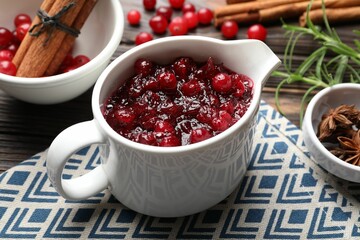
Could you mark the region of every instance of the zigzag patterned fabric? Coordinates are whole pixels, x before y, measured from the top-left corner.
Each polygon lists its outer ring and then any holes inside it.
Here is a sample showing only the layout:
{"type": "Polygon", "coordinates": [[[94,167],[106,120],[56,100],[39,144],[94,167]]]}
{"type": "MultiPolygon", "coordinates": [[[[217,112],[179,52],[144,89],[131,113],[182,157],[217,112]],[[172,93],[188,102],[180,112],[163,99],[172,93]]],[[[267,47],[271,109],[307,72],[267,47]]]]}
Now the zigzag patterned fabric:
{"type": "MultiPolygon", "coordinates": [[[[260,109],[251,162],[245,177],[237,189],[227,198],[212,208],[198,214],[180,218],[155,218],[139,214],[122,206],[107,190],[85,201],[68,201],[59,196],[52,187],[47,177],[45,165],[45,152],[40,153],[0,175],[0,239],[170,239],[360,239],[360,206],[359,202],[360,184],[351,183],[337,178],[327,173],[310,158],[302,139],[301,131],[263,101],[260,109]]],[[[72,177],[90,170],[99,164],[98,147],[94,145],[78,152],[67,163],[65,177],[72,177]]]]}

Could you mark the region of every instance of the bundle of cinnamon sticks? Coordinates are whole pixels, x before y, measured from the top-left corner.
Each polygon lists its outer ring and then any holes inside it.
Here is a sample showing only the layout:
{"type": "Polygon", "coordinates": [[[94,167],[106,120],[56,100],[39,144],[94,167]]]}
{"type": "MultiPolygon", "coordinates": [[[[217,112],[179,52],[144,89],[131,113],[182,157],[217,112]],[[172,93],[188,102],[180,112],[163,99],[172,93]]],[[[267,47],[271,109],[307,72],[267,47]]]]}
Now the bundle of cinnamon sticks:
{"type": "MultiPolygon", "coordinates": [[[[310,1],[308,0],[227,0],[227,5],[218,8],[214,10],[214,23],[216,27],[220,26],[225,20],[234,20],[240,24],[265,23],[273,22],[281,19],[294,18],[299,18],[299,24],[304,27],[306,23],[306,11],[310,1]]],[[[324,1],[327,17],[330,23],[348,22],[360,20],[360,0],[314,0],[309,15],[310,19],[316,24],[320,24],[323,20],[322,2],[324,1]]]]}
{"type": "MultiPolygon", "coordinates": [[[[62,29],[44,24],[44,19],[40,19],[39,14],[34,19],[30,28],[31,30],[35,25],[40,27],[38,29],[34,28],[38,33],[31,35],[29,31],[20,45],[14,57],[13,62],[17,68],[17,72],[16,76],[25,77],[40,77],[54,75],[73,46],[76,36],[70,34],[62,29]]],[[[68,29],[76,31],[80,31],[86,20],[90,14],[97,1],[98,0],[44,0],[39,8],[39,10],[50,17],[58,15],[59,16],[58,23],[68,29]]]]}

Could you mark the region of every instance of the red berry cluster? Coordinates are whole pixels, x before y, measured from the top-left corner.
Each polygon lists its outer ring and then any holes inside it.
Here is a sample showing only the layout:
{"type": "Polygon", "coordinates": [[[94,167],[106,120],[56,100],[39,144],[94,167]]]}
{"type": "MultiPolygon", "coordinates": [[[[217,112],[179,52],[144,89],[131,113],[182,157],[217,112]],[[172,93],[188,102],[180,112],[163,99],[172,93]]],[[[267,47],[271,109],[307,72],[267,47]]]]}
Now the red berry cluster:
{"type": "MultiPolygon", "coordinates": [[[[174,36],[179,35],[183,35],[187,34],[189,30],[195,29],[199,24],[206,25],[211,24],[213,17],[213,13],[210,9],[206,8],[201,8],[197,12],[195,6],[191,3],[186,3],[185,0],[169,0],[169,6],[160,6],[156,8],[156,0],[143,0],[143,4],[144,8],[148,11],[155,11],[155,15],[151,17],[149,21],[149,25],[152,30],[154,34],[163,34],[169,29],[170,34],[174,36]],[[176,10],[181,11],[181,16],[173,17],[173,11],[176,10]]],[[[139,25],[141,18],[141,13],[137,10],[130,10],[127,15],[127,19],[130,25],[134,26],[139,25]]],[[[154,36],[150,33],[146,32],[140,32],[135,39],[135,44],[138,45],[152,40],[154,36]]]]}
{"type": "MultiPolygon", "coordinates": [[[[29,15],[23,13],[17,14],[13,20],[15,28],[12,32],[8,28],[0,27],[0,73],[15,76],[17,70],[15,65],[12,61],[21,43],[25,37],[30,28],[32,21],[29,15]]],[[[79,67],[90,61],[88,57],[81,55],[74,57],[69,53],[62,64],[59,73],[67,72],[79,67]]]]}
{"type": "Polygon", "coordinates": [[[31,25],[32,19],[26,14],[17,14],[13,20],[15,28],[12,32],[8,28],[0,27],[0,72],[5,74],[15,76],[16,74],[16,66],[12,62],[12,60],[22,40],[23,40],[31,25]]]}
{"type": "Polygon", "coordinates": [[[172,146],[187,145],[205,140],[224,131],[240,119],[246,111],[252,99],[253,83],[249,77],[233,72],[221,64],[216,64],[211,57],[205,62],[199,63],[188,57],[177,58],[173,63],[166,65],[159,65],[147,59],[138,59],[134,65],[135,75],[128,80],[125,85],[116,90],[105,102],[104,117],[112,128],[121,135],[133,141],[154,146],[172,146]]]}
{"type": "MultiPolygon", "coordinates": [[[[247,32],[247,38],[250,39],[255,39],[263,41],[265,41],[267,36],[267,31],[265,27],[263,25],[259,24],[255,24],[248,27],[247,32]]],[[[236,38],[237,34],[239,30],[237,22],[233,20],[226,20],[221,26],[221,31],[223,36],[228,39],[236,38]]]]}
{"type": "MultiPolygon", "coordinates": [[[[200,24],[207,25],[211,23],[213,18],[213,12],[207,8],[201,8],[196,12],[195,6],[191,3],[186,3],[185,0],[169,0],[169,6],[161,6],[156,9],[156,0],[143,0],[143,6],[148,11],[152,11],[156,10],[156,14],[150,19],[149,24],[152,30],[156,34],[164,34],[168,29],[171,35],[183,35],[187,34],[189,30],[194,29],[200,24]],[[173,10],[181,10],[182,14],[181,16],[172,18],[173,10]]],[[[224,38],[229,39],[235,39],[239,30],[238,23],[233,20],[227,20],[219,27],[224,38]]],[[[257,39],[265,42],[267,35],[267,31],[265,27],[260,24],[254,24],[247,29],[247,39],[257,39]]],[[[140,24],[141,16],[139,10],[130,10],[127,15],[128,23],[135,26],[140,24]]],[[[138,45],[153,40],[153,35],[148,32],[140,32],[136,37],[135,44],[138,45]]]]}

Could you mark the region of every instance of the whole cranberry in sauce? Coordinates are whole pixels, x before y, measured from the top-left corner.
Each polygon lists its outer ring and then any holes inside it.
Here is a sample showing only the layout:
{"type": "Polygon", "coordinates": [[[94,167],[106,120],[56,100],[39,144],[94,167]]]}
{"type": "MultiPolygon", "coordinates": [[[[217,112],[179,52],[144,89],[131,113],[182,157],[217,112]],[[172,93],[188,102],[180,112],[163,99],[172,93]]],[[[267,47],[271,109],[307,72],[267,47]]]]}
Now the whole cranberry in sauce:
{"type": "Polygon", "coordinates": [[[233,71],[220,63],[216,63],[210,56],[206,62],[195,62],[191,57],[181,57],[166,65],[161,65],[148,59],[140,58],[134,64],[134,71],[135,75],[128,79],[125,84],[116,89],[106,101],[103,115],[110,126],[118,133],[124,137],[133,141],[149,145],[166,147],[187,145],[203,141],[223,132],[239,120],[245,113],[251,102],[253,94],[253,82],[248,76],[233,71]]]}

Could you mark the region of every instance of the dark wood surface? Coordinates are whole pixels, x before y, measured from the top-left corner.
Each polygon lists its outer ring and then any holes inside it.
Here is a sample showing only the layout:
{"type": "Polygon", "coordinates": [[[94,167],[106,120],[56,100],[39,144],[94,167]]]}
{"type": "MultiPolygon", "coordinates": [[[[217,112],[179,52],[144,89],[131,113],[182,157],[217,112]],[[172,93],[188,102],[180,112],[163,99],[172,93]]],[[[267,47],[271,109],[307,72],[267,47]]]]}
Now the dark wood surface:
{"type": "MultiPolygon", "coordinates": [[[[86,93],[75,99],[65,103],[47,106],[30,104],[22,102],[11,97],[0,89],[0,172],[4,171],[35,154],[48,148],[53,139],[65,128],[81,121],[90,120],[92,116],[90,102],[92,89],[89,89],[86,93]]],[[[140,26],[136,27],[129,26],[126,22],[122,42],[114,55],[115,58],[134,46],[134,40],[137,33],[141,31],[147,31],[151,32],[148,25],[148,20],[155,12],[143,11],[142,1],[126,0],[121,0],[125,15],[131,9],[139,9],[142,13],[142,20],[140,26]]],[[[281,105],[286,117],[296,125],[299,126],[299,118],[300,100],[306,86],[300,85],[292,85],[286,87],[281,96],[281,105]]],[[[268,34],[266,42],[273,51],[282,59],[287,40],[280,23],[267,24],[268,34]]],[[[311,38],[305,38],[300,40],[295,52],[294,59],[294,66],[296,66],[309,54],[315,49],[314,43],[311,38]]],[[[358,23],[335,26],[344,43],[351,43],[355,36],[351,30],[360,28],[358,23]]],[[[275,102],[274,95],[274,91],[280,79],[271,77],[268,81],[264,89],[262,97],[266,102],[273,106],[275,102]]],[[[207,36],[222,39],[220,31],[212,26],[201,26],[188,34],[207,36]]],[[[207,7],[214,10],[217,6],[226,5],[225,0],[210,0],[204,1],[186,0],[192,2],[197,8],[202,7],[207,7]]],[[[246,26],[240,26],[240,30],[237,36],[238,40],[246,38],[246,26]]],[[[167,0],[157,0],[157,6],[168,5],[167,0]]],[[[168,34],[162,35],[155,35],[155,39],[169,35],[168,34]]],[[[175,12],[174,15],[180,14],[180,12],[175,12]]]]}

